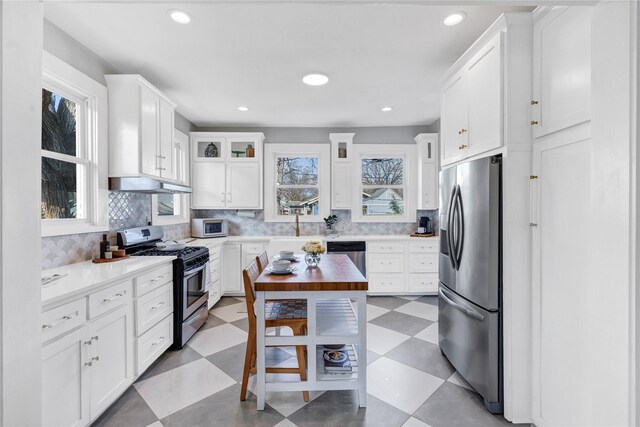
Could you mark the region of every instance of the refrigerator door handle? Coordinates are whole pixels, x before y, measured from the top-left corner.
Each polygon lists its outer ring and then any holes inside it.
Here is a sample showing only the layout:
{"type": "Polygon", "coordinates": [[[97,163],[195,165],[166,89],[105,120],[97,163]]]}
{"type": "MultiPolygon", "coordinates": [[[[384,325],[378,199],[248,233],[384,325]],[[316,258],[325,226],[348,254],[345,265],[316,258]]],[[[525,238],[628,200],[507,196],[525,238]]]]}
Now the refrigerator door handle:
{"type": "Polygon", "coordinates": [[[458,186],[456,196],[456,210],[458,226],[457,241],[455,245],[456,247],[456,264],[459,270],[461,263],[461,259],[463,250],[464,240],[464,214],[460,186],[458,186]]]}
{"type": "Polygon", "coordinates": [[[455,201],[455,197],[457,189],[454,184],[451,195],[449,203],[449,207],[447,215],[447,238],[448,254],[451,264],[452,268],[457,269],[455,258],[455,250],[453,240],[453,208],[455,201]]]}
{"type": "Polygon", "coordinates": [[[439,290],[439,294],[446,303],[450,305],[469,316],[481,321],[485,321],[485,317],[480,313],[474,310],[466,308],[456,303],[448,297],[445,293],[441,287],[439,290]]]}

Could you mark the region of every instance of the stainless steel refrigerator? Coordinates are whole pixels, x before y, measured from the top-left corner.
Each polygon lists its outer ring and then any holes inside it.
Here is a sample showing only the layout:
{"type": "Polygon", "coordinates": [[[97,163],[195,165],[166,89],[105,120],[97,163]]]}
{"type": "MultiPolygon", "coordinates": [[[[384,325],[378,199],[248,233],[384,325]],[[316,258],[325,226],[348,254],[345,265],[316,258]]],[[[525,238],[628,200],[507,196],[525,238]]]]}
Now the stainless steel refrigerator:
{"type": "Polygon", "coordinates": [[[493,156],[472,161],[442,170],[440,177],[440,239],[439,270],[439,343],[441,350],[455,368],[484,399],[485,406],[491,413],[501,413],[503,408],[502,295],[502,264],[501,241],[502,235],[501,212],[501,156],[493,156]]]}

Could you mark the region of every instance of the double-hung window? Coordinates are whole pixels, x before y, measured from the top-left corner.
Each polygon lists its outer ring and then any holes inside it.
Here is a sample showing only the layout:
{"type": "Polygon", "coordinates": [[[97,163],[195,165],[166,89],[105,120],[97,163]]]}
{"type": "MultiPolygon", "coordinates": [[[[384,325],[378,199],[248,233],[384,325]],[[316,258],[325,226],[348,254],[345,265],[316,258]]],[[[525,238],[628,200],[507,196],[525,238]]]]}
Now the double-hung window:
{"type": "Polygon", "coordinates": [[[41,216],[43,220],[72,220],[87,221],[88,209],[87,203],[89,196],[87,189],[89,174],[91,168],[87,144],[87,100],[61,87],[44,81],[42,92],[42,166],[41,193],[41,216]]]}
{"type": "Polygon", "coordinates": [[[394,144],[382,146],[371,145],[361,146],[353,145],[357,152],[354,174],[354,190],[357,195],[352,202],[352,220],[356,222],[414,222],[415,218],[417,183],[416,170],[411,159],[415,158],[416,145],[394,144]]]}
{"type": "Polygon", "coordinates": [[[43,61],[41,148],[41,212],[43,236],[89,232],[106,231],[108,227],[107,204],[107,120],[106,88],[48,53],[43,52],[43,61]]]}
{"type": "Polygon", "coordinates": [[[293,221],[297,213],[301,222],[319,222],[330,213],[330,195],[329,191],[330,183],[329,144],[308,144],[295,146],[290,144],[265,144],[265,210],[265,220],[286,222],[293,221]]]}

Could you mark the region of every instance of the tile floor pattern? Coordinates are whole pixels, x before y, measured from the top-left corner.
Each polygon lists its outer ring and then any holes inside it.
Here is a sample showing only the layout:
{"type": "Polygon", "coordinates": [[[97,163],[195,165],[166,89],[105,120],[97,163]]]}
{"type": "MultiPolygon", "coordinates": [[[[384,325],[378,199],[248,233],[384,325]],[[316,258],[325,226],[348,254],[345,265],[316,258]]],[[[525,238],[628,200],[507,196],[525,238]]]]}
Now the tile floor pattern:
{"type": "MultiPolygon", "coordinates": [[[[243,298],[225,297],[211,310],[209,320],[183,350],[167,352],[95,422],[94,426],[160,427],[185,426],[213,426],[220,427],[257,426],[262,427],[363,426],[386,427],[493,426],[510,425],[502,416],[493,416],[484,409],[481,399],[455,371],[441,353],[437,344],[437,297],[369,297],[367,307],[368,331],[368,408],[359,408],[356,391],[312,392],[310,402],[305,403],[300,392],[267,393],[265,411],[256,411],[256,397],[252,393],[244,403],[239,400],[240,386],[247,333],[246,306],[243,298]]],[[[266,357],[268,366],[296,366],[295,349],[286,347],[269,349],[266,357]]],[[[249,389],[254,390],[255,381],[250,381],[249,389]]]]}

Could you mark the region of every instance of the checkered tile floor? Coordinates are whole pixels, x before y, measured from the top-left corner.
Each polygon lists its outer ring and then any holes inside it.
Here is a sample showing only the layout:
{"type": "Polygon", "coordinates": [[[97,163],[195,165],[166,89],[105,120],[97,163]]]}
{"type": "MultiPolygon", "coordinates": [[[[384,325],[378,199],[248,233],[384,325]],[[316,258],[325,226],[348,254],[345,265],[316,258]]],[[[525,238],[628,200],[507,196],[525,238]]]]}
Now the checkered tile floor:
{"type": "MultiPolygon", "coordinates": [[[[244,426],[285,427],[330,426],[431,427],[446,426],[497,426],[510,424],[500,416],[494,416],[485,411],[480,398],[465,382],[442,355],[437,344],[437,297],[369,297],[367,306],[368,332],[368,408],[359,408],[356,391],[312,392],[310,402],[305,403],[300,392],[267,393],[265,411],[257,411],[254,394],[244,402],[239,401],[240,386],[247,333],[246,306],[242,298],[225,297],[210,312],[208,322],[181,351],[168,351],[116,402],[96,421],[95,426],[150,426],[154,427],[187,426],[214,426],[227,427],[244,426]]],[[[294,348],[272,348],[267,352],[268,366],[296,366],[294,348]]]]}

